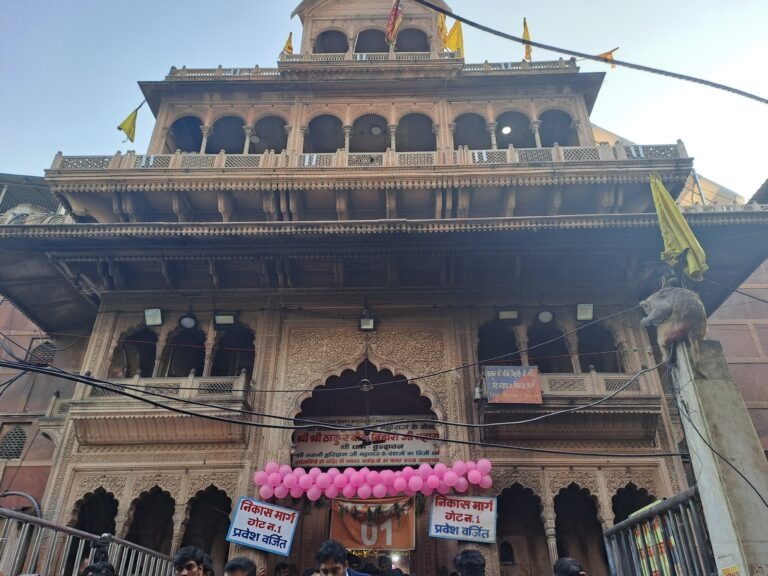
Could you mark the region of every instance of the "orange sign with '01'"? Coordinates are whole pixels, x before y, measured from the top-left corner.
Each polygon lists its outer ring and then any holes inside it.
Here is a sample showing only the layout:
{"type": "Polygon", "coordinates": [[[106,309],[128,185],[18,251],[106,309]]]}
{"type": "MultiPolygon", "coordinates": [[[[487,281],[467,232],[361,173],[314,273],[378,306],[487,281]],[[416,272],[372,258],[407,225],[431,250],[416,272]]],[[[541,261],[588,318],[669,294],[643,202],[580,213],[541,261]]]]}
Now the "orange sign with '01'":
{"type": "Polygon", "coordinates": [[[331,538],[340,542],[348,549],[395,550],[415,550],[415,519],[414,500],[409,497],[393,497],[373,500],[356,500],[334,499],[332,507],[331,538]]]}

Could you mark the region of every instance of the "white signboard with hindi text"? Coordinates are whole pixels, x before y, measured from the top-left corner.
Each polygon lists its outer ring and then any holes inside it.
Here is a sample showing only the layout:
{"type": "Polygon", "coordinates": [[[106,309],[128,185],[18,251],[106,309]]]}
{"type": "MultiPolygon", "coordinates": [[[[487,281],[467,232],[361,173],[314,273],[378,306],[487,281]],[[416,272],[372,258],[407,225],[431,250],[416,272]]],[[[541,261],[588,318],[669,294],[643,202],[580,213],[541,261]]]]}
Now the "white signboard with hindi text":
{"type": "Polygon", "coordinates": [[[494,497],[466,497],[435,495],[433,499],[430,517],[429,536],[437,538],[485,543],[496,543],[497,501],[494,497]]]}
{"type": "Polygon", "coordinates": [[[297,511],[277,506],[249,498],[242,497],[239,502],[229,529],[226,539],[230,542],[283,556],[289,556],[299,515],[297,511]]]}

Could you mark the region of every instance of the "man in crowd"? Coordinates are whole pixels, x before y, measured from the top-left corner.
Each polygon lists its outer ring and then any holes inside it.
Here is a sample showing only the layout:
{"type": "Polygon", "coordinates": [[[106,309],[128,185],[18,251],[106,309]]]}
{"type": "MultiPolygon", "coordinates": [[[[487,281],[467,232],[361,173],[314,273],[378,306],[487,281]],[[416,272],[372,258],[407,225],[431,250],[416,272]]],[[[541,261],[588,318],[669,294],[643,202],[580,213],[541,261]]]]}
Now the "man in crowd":
{"type": "Polygon", "coordinates": [[[403,573],[396,571],[393,567],[392,560],[390,556],[383,555],[378,558],[378,562],[379,572],[380,576],[398,576],[403,573]]]}
{"type": "Polygon", "coordinates": [[[318,566],[318,572],[323,576],[364,576],[363,574],[350,570],[348,566],[347,552],[344,546],[339,542],[332,540],[327,540],[320,547],[316,555],[316,559],[318,566]]]}
{"type": "Polygon", "coordinates": [[[225,565],[224,570],[225,576],[266,576],[266,568],[257,569],[255,563],[246,557],[238,557],[232,559],[225,565]]]}
{"type": "Polygon", "coordinates": [[[205,576],[205,567],[204,569],[205,556],[204,552],[199,548],[192,546],[187,546],[180,549],[176,554],[173,561],[174,571],[177,576],[205,576]]]}
{"type": "Polygon", "coordinates": [[[574,559],[569,557],[564,557],[557,560],[553,567],[554,576],[588,576],[581,564],[574,559]]]}
{"type": "Polygon", "coordinates": [[[485,561],[482,555],[477,550],[466,550],[458,554],[454,559],[454,566],[460,576],[485,576],[485,561]]]}
{"type": "Polygon", "coordinates": [[[288,564],[284,563],[278,563],[275,569],[275,576],[289,576],[290,572],[290,568],[288,564]]]}

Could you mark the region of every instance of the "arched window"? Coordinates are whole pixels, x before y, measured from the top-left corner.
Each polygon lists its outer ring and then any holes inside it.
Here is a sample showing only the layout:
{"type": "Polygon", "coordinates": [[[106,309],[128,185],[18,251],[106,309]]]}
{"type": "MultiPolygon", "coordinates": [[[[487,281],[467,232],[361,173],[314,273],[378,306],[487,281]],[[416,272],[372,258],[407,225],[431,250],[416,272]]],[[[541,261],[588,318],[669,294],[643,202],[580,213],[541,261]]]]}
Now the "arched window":
{"type": "Polygon", "coordinates": [[[499,549],[499,562],[508,569],[502,568],[502,574],[548,574],[551,569],[544,526],[541,517],[541,499],[530,489],[516,483],[509,487],[505,487],[498,498],[497,537],[500,542],[499,549]],[[515,571],[511,566],[517,566],[525,570],[515,571]]]}
{"type": "Polygon", "coordinates": [[[516,112],[507,112],[498,116],[496,133],[497,135],[497,148],[504,149],[508,148],[510,144],[517,148],[536,148],[535,138],[531,129],[530,120],[523,114],[516,112]]]}
{"type": "Polygon", "coordinates": [[[173,534],[173,516],[175,508],[175,501],[168,493],[156,486],[143,494],[133,502],[130,513],[131,518],[126,540],[166,555],[170,554],[173,534]]]}
{"type": "Polygon", "coordinates": [[[149,328],[145,327],[129,333],[121,340],[115,350],[109,372],[109,378],[129,378],[139,374],[143,377],[149,377],[153,376],[158,337],[156,333],[149,328]]]}
{"type": "Polygon", "coordinates": [[[195,546],[201,549],[212,557],[215,574],[222,574],[228,556],[229,544],[226,539],[229,526],[229,514],[231,510],[232,502],[225,492],[212,485],[200,492],[188,502],[188,519],[185,526],[181,546],[195,546]]]}
{"type": "Polygon", "coordinates": [[[179,328],[168,337],[163,354],[163,374],[168,377],[188,377],[193,369],[198,377],[203,373],[205,358],[205,348],[206,336],[199,328],[187,329],[179,328]]]}
{"type": "Polygon", "coordinates": [[[217,154],[222,150],[227,154],[242,154],[244,149],[245,141],[244,122],[241,118],[234,116],[226,116],[216,121],[213,126],[207,142],[206,154],[217,154]]]}
{"type": "Polygon", "coordinates": [[[247,379],[251,380],[255,359],[254,333],[247,327],[238,324],[231,328],[225,329],[216,342],[211,375],[216,376],[235,376],[240,374],[242,370],[246,371],[247,379]]]}
{"type": "Polygon", "coordinates": [[[459,116],[455,121],[454,138],[454,146],[456,150],[461,146],[466,146],[473,150],[487,150],[492,148],[492,142],[485,118],[477,114],[471,113],[467,113],[459,116]]]}
{"type": "Polygon", "coordinates": [[[614,524],[617,524],[627,519],[633,513],[651,504],[656,501],[656,497],[650,494],[645,489],[639,488],[634,483],[630,483],[618,490],[612,499],[612,508],[614,515],[614,524]]]}
{"type": "MultiPolygon", "coordinates": [[[[72,521],[70,525],[74,528],[83,532],[100,536],[105,533],[115,535],[116,525],[116,518],[118,510],[118,502],[112,493],[107,492],[104,488],[100,487],[86,495],[76,503],[72,521]]],[[[80,542],[84,544],[81,558],[88,558],[91,548],[91,543],[87,540],[81,541],[74,537],[67,554],[65,574],[72,574],[80,542]]]]}
{"type": "Polygon", "coordinates": [[[436,136],[433,130],[433,122],[428,116],[418,113],[414,113],[404,116],[400,121],[397,129],[396,146],[397,152],[406,152],[435,151],[437,146],[436,141],[436,136]]]}
{"type": "Polygon", "coordinates": [[[336,151],[345,147],[345,136],[342,121],[331,115],[322,115],[313,119],[309,125],[304,140],[304,153],[335,153],[336,151]]]}
{"type": "Polygon", "coordinates": [[[573,364],[561,331],[552,324],[535,323],[528,330],[529,362],[531,366],[538,366],[540,373],[573,373],[573,364]]]}
{"type": "Polygon", "coordinates": [[[597,372],[610,373],[622,372],[621,356],[611,332],[604,326],[600,324],[593,324],[584,328],[578,332],[578,348],[580,365],[583,372],[589,371],[592,366],[597,372]]]}
{"type": "Polygon", "coordinates": [[[319,54],[333,54],[346,53],[349,48],[349,42],[347,36],[341,32],[333,30],[329,30],[321,33],[316,39],[314,53],[319,54]]]}
{"type": "Polygon", "coordinates": [[[386,40],[385,32],[377,29],[370,29],[359,32],[355,46],[355,53],[385,53],[389,52],[389,45],[386,40]]]}
{"type": "Polygon", "coordinates": [[[26,432],[21,426],[13,426],[5,434],[0,441],[0,459],[17,459],[21,458],[27,437],[26,432]]]}
{"type": "Polygon", "coordinates": [[[412,29],[404,29],[399,32],[396,41],[396,52],[429,52],[430,50],[429,40],[427,34],[421,30],[410,28],[412,29]]]}
{"type": "Polygon", "coordinates": [[[268,116],[261,119],[254,125],[250,139],[249,151],[253,154],[262,154],[268,150],[272,150],[279,153],[287,149],[288,135],[286,129],[286,122],[282,118],[275,116],[268,116]]]}
{"type": "Polygon", "coordinates": [[[539,118],[541,124],[539,130],[542,147],[553,147],[556,142],[561,146],[579,146],[579,141],[578,134],[573,125],[573,121],[570,115],[564,112],[557,110],[551,110],[541,114],[539,118]]]}
{"type": "Polygon", "coordinates": [[[608,576],[607,558],[602,535],[602,529],[597,517],[597,510],[594,498],[589,492],[572,483],[568,488],[561,490],[554,500],[556,516],[556,536],[559,555],[578,558],[588,574],[598,576],[608,576]]]}
{"type": "Polygon", "coordinates": [[[510,326],[500,321],[493,321],[482,326],[479,331],[477,354],[479,362],[497,366],[521,366],[522,362],[516,338],[510,326]]]}
{"type": "Polygon", "coordinates": [[[373,114],[368,114],[360,117],[353,123],[350,139],[350,152],[357,153],[370,153],[385,152],[389,145],[390,140],[387,120],[381,116],[373,114]]]}
{"type": "Polygon", "coordinates": [[[166,147],[169,153],[173,153],[177,150],[185,152],[199,153],[202,145],[202,132],[201,128],[202,124],[199,118],[192,116],[186,116],[176,120],[171,126],[168,132],[166,147]]]}

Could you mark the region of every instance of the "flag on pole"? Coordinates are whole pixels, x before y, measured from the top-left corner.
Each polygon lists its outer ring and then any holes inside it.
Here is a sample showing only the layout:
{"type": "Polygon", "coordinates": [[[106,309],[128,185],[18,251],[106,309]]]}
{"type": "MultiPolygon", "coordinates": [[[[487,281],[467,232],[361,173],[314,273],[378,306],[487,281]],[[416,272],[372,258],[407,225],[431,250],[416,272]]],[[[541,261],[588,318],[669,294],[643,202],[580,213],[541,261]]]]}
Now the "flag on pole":
{"type": "Polygon", "coordinates": [[[464,49],[463,32],[461,22],[456,21],[446,36],[444,42],[446,49],[457,54],[460,57],[464,58],[464,49]]]}
{"type": "Polygon", "coordinates": [[[393,3],[386,29],[386,40],[390,45],[395,43],[398,31],[402,23],[404,15],[401,5],[401,0],[393,0],[393,3]]]}
{"type": "Polygon", "coordinates": [[[141,107],[145,104],[146,100],[143,100],[141,104],[130,113],[121,124],[118,125],[117,129],[125,133],[127,138],[130,142],[134,142],[138,112],[141,107]]]}
{"type": "Polygon", "coordinates": [[[445,48],[447,32],[446,15],[441,12],[438,17],[438,36],[441,43],[445,48]]]}
{"type": "Polygon", "coordinates": [[[655,206],[664,243],[664,251],[661,255],[661,259],[674,266],[683,252],[687,249],[684,270],[685,274],[695,281],[702,281],[703,275],[709,268],[706,262],[706,254],[693,233],[683,215],[665,187],[661,179],[657,174],[653,173],[650,178],[652,193],[655,206]]]}
{"type": "MultiPolygon", "coordinates": [[[[523,40],[530,42],[531,40],[530,34],[526,18],[524,18],[523,29],[523,34],[522,36],[523,40]]],[[[524,59],[530,61],[532,60],[532,48],[529,44],[525,44],[525,48],[524,59]]]]}
{"type": "Polygon", "coordinates": [[[292,32],[290,32],[288,37],[283,48],[283,52],[288,55],[292,55],[294,53],[293,49],[292,36],[292,32]]]}
{"type": "Polygon", "coordinates": [[[620,48],[618,47],[611,50],[597,55],[598,58],[601,58],[611,63],[611,69],[616,68],[616,65],[613,63],[614,59],[614,53],[620,48]]]}

